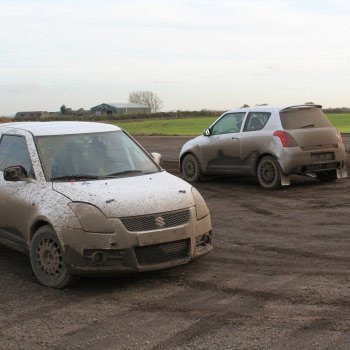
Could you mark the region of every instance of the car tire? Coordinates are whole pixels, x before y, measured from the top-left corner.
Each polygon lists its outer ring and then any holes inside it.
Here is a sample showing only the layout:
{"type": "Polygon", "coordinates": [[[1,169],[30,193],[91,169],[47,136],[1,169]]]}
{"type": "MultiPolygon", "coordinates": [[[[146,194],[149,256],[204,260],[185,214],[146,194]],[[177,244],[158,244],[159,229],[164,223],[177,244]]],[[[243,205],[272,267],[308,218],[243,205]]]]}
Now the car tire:
{"type": "Polygon", "coordinates": [[[271,156],[264,156],[259,162],[257,168],[257,175],[259,183],[264,189],[273,190],[279,188],[281,185],[281,170],[279,165],[275,159],[271,156]]]}
{"type": "Polygon", "coordinates": [[[30,248],[30,259],[33,272],[40,283],[46,286],[59,289],[67,287],[77,281],[77,276],[72,276],[66,263],[63,249],[53,228],[47,225],[40,228],[36,231],[33,237],[30,248]]]}
{"type": "Polygon", "coordinates": [[[184,158],[182,162],[181,169],[181,171],[186,181],[191,182],[196,182],[200,181],[201,177],[201,170],[199,160],[192,154],[187,154],[184,158]]]}
{"type": "Polygon", "coordinates": [[[331,182],[337,180],[337,171],[335,170],[329,170],[331,171],[326,171],[317,173],[317,177],[322,181],[327,182],[331,182]]]}

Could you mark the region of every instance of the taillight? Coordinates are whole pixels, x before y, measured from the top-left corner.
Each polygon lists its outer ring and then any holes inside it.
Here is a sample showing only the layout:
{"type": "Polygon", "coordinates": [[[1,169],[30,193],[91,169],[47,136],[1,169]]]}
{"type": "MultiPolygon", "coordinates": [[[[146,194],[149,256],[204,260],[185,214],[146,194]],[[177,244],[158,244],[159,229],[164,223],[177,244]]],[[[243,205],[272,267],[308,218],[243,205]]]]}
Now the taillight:
{"type": "Polygon", "coordinates": [[[298,146],[298,145],[294,138],[287,132],[283,130],[279,130],[274,132],[273,136],[277,136],[280,139],[283,146],[284,147],[294,147],[298,146]]]}

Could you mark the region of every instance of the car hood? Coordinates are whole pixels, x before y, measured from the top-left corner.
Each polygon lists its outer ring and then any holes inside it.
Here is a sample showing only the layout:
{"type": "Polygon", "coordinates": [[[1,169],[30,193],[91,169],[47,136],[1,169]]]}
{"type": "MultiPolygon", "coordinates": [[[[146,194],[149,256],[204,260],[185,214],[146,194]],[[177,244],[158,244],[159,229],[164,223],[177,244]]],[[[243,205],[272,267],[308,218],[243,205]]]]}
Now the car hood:
{"type": "Polygon", "coordinates": [[[100,208],[107,217],[120,217],[145,215],[170,211],[177,210],[194,206],[194,202],[191,190],[191,185],[184,181],[164,171],[153,174],[102,180],[53,183],[53,189],[73,201],[90,203],[100,208]]]}

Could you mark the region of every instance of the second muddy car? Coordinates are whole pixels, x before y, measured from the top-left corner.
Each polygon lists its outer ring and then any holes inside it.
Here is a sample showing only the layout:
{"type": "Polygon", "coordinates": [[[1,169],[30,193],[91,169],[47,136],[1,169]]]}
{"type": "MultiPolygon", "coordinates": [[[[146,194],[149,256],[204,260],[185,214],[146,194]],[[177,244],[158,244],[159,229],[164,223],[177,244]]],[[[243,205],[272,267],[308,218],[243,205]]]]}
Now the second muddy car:
{"type": "Polygon", "coordinates": [[[243,108],[226,112],[204,131],[203,135],[187,142],[182,148],[180,155],[180,169],[186,180],[192,182],[200,180],[203,175],[237,174],[242,175],[256,175],[261,186],[266,189],[273,189],[290,184],[290,176],[294,174],[306,175],[326,181],[330,181],[347,176],[345,165],[346,154],[345,149],[340,133],[330,122],[321,109],[321,105],[298,105],[287,107],[277,107],[263,106],[243,108]]]}
{"type": "Polygon", "coordinates": [[[196,189],[184,181],[160,169],[158,154],[149,155],[141,146],[117,126],[99,123],[67,122],[34,123],[18,123],[0,124],[0,242],[9,246],[28,253],[35,276],[42,284],[56,288],[62,288],[73,282],[77,275],[92,273],[110,273],[154,270],[187,263],[197,257],[212,251],[210,213],[204,200],[196,189]]]}

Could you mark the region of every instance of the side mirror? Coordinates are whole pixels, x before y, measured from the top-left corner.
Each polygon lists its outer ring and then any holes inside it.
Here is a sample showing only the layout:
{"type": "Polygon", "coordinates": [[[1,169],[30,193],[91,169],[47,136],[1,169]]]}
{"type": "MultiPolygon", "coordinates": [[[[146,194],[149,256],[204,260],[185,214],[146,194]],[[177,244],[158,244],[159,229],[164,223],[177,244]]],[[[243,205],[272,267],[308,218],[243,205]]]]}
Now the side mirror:
{"type": "Polygon", "coordinates": [[[23,181],[28,178],[28,176],[27,172],[24,168],[23,166],[10,166],[4,170],[4,180],[13,182],[18,181],[23,181]]]}
{"type": "Polygon", "coordinates": [[[158,165],[160,165],[161,159],[161,154],[154,152],[150,153],[150,154],[154,160],[158,165]]]}
{"type": "Polygon", "coordinates": [[[210,136],[211,134],[211,130],[208,128],[207,128],[203,131],[203,135],[206,136],[210,136]]]}

